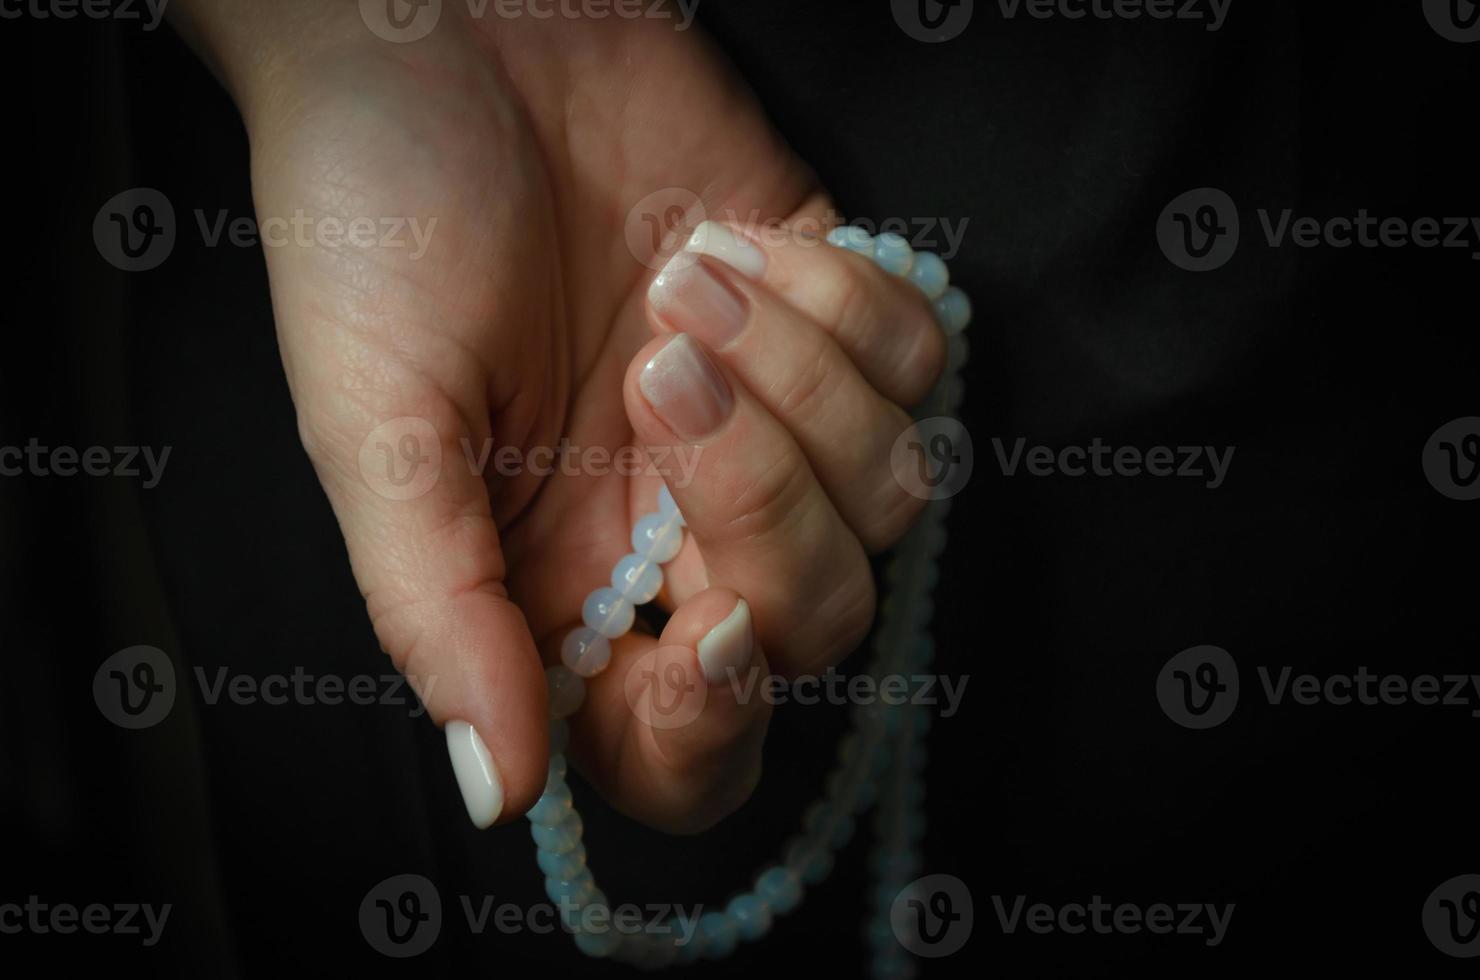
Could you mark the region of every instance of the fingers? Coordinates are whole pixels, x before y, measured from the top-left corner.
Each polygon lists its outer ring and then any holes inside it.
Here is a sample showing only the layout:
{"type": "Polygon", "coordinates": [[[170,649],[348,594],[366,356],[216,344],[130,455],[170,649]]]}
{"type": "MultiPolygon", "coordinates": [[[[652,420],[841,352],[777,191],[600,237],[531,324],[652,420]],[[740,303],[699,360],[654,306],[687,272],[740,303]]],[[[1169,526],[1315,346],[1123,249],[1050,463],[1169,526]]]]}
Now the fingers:
{"type": "Polygon", "coordinates": [[[767,663],[755,639],[750,607],[733,589],[715,588],[696,594],[676,610],[659,639],[631,633],[613,643],[611,666],[587,681],[585,702],[572,720],[571,750],[589,780],[613,804],[632,817],[669,832],[690,833],[706,829],[744,803],[759,780],[762,748],[771,708],[761,694],[767,663]]]}
{"type": "MultiPolygon", "coordinates": [[[[534,642],[519,609],[507,598],[500,542],[483,482],[467,468],[451,465],[462,432],[461,413],[433,395],[388,413],[399,419],[376,425],[377,418],[325,413],[310,400],[300,400],[300,429],[342,529],[353,567],[381,645],[418,692],[435,722],[445,728],[451,765],[472,822],[480,828],[518,816],[537,799],[545,780],[547,745],[545,686],[534,642]]],[[[411,393],[415,385],[404,383],[395,390],[411,393]]]]}
{"type": "Polygon", "coordinates": [[[669,264],[675,271],[691,264],[693,255],[706,255],[734,270],[737,276],[759,284],[828,332],[852,359],[868,382],[887,398],[905,407],[917,403],[927,392],[945,365],[945,343],[930,304],[946,287],[946,270],[939,258],[926,252],[910,257],[912,282],[883,270],[873,262],[846,249],[778,227],[756,240],[730,226],[711,221],[699,225],[684,249],[669,264]]]}
{"type": "Polygon", "coordinates": [[[872,620],[875,595],[867,558],[858,540],[819,483],[800,447],[782,423],[688,334],[676,334],[650,341],[632,362],[624,386],[625,405],[638,442],[651,453],[683,449],[695,456],[693,480],[671,489],[704,562],[709,584],[728,587],[747,597],[759,640],[779,670],[799,673],[837,662],[861,640],[872,620]]]}
{"type": "Polygon", "coordinates": [[[913,425],[908,413],[873,389],[841,346],[827,332],[771,292],[736,272],[735,268],[704,255],[700,260],[669,265],[649,293],[649,312],[659,329],[687,332],[704,343],[793,435],[832,501],[868,551],[881,551],[899,538],[918,515],[924,502],[905,490],[893,474],[890,451],[896,439],[913,425]]]}

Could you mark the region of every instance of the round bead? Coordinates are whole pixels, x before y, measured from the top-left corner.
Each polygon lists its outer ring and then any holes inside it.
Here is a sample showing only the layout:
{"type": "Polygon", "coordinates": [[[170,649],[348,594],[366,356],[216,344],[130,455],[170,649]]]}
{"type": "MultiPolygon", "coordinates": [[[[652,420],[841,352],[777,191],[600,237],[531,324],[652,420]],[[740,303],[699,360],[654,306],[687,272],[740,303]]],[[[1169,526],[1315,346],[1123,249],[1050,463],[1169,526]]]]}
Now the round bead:
{"type": "Polygon", "coordinates": [[[582,609],[582,618],[587,626],[608,639],[615,639],[625,634],[632,626],[635,616],[634,604],[624,597],[616,589],[608,587],[596,589],[587,596],[582,609]]]}
{"type": "Polygon", "coordinates": [[[832,870],[833,862],[832,856],[825,846],[814,840],[799,837],[792,839],[785,852],[785,865],[797,873],[804,884],[815,885],[825,880],[832,870]]]}
{"type": "Polygon", "coordinates": [[[610,641],[590,626],[574,628],[565,638],[562,644],[561,659],[565,666],[580,677],[590,677],[603,671],[610,661],[610,641]]]}
{"type": "Polygon", "coordinates": [[[579,844],[570,851],[559,853],[541,849],[536,852],[537,863],[544,876],[552,878],[573,878],[587,867],[587,855],[583,844],[579,844]]]}
{"type": "Polygon", "coordinates": [[[744,893],[732,899],[726,907],[726,917],[734,923],[738,937],[743,940],[752,941],[760,939],[770,928],[772,921],[771,911],[765,902],[753,893],[744,893]]]}
{"type": "Polygon", "coordinates": [[[800,902],[802,895],[801,877],[793,870],[779,865],[768,868],[757,877],[755,884],[755,893],[778,915],[783,915],[793,910],[800,902]]]}
{"type": "Polygon", "coordinates": [[[914,261],[914,253],[908,243],[901,235],[891,232],[885,232],[875,237],[875,248],[873,258],[876,264],[885,271],[897,275],[906,275],[910,270],[914,261]]]}
{"type": "Polygon", "coordinates": [[[682,547],[683,539],[681,525],[669,515],[656,512],[645,515],[637,521],[632,532],[631,541],[634,552],[647,556],[657,563],[662,564],[672,560],[682,547]]]}
{"type": "Polygon", "coordinates": [[[933,301],[942,297],[949,286],[949,272],[945,262],[933,252],[917,252],[912,266],[907,274],[907,279],[912,282],[925,293],[926,297],[933,301]]]}
{"type": "Polygon", "coordinates": [[[546,893],[552,902],[558,906],[571,905],[579,907],[588,903],[597,891],[594,878],[589,869],[582,867],[574,877],[564,879],[551,877],[546,879],[545,884],[546,893]]]}
{"type": "Polygon", "coordinates": [[[656,596],[662,585],[662,572],[658,565],[649,557],[633,552],[620,559],[613,570],[611,578],[612,586],[633,604],[641,604],[649,602],[656,596]]]}
{"type": "Polygon", "coordinates": [[[659,513],[666,515],[676,515],[679,526],[683,527],[687,526],[684,518],[667,486],[663,485],[660,489],[658,497],[659,513]]]}
{"type": "Polygon", "coordinates": [[[544,792],[526,814],[527,818],[533,823],[545,825],[555,825],[564,821],[573,809],[573,799],[570,791],[564,781],[549,784],[544,792]]]}
{"type": "Polygon", "coordinates": [[[564,665],[554,665],[545,670],[551,718],[560,719],[568,717],[578,711],[585,699],[585,683],[582,677],[564,665]]]}
{"type": "Polygon", "coordinates": [[[578,814],[573,809],[563,821],[553,825],[531,823],[531,833],[539,848],[558,854],[568,853],[580,844],[583,826],[578,814]]]}
{"type": "Polygon", "coordinates": [[[737,945],[738,938],[735,924],[724,913],[708,912],[701,916],[698,926],[698,935],[703,937],[703,955],[708,959],[721,959],[731,954],[737,945]]]}
{"type": "Polygon", "coordinates": [[[609,956],[616,951],[621,940],[621,935],[607,923],[601,929],[592,930],[577,929],[573,936],[576,947],[583,953],[594,958],[601,958],[609,956]]]}
{"type": "Polygon", "coordinates": [[[840,849],[846,845],[854,833],[854,822],[851,816],[826,802],[820,801],[811,805],[804,814],[803,825],[815,838],[825,841],[832,849],[840,849]]]}
{"type": "Polygon", "coordinates": [[[827,241],[836,246],[856,253],[871,258],[873,254],[875,245],[873,236],[864,229],[857,226],[844,226],[830,231],[827,237],[827,241]]]}
{"type": "Polygon", "coordinates": [[[937,319],[948,336],[960,333],[970,322],[972,312],[970,302],[965,293],[957,287],[949,287],[942,296],[934,301],[932,305],[937,319]]]}

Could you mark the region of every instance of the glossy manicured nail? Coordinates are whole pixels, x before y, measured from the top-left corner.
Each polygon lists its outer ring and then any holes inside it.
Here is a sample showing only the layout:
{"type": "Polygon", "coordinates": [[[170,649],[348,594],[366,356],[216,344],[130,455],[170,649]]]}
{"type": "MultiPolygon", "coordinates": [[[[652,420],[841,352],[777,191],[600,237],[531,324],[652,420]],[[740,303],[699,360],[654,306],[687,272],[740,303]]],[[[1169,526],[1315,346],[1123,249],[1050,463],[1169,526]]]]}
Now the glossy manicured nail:
{"type": "Polygon", "coordinates": [[[679,333],[668,341],[644,367],[639,377],[639,390],[658,416],[679,436],[688,441],[700,441],[719,428],[728,417],[733,407],[733,395],[723,376],[698,342],[687,334],[679,333]]]}
{"type": "Polygon", "coordinates": [[[732,612],[723,620],[709,631],[698,643],[697,650],[702,672],[709,684],[713,685],[728,681],[730,673],[744,670],[752,660],[753,636],[749,605],[741,598],[732,612]]]}
{"type": "Polygon", "coordinates": [[[500,815],[503,804],[503,789],[496,765],[478,732],[467,722],[456,720],[447,723],[445,728],[451,763],[470,818],[480,830],[492,825],[500,815]]]}
{"type": "Polygon", "coordinates": [[[656,314],[675,330],[692,334],[715,350],[722,348],[740,333],[748,320],[748,301],[704,262],[698,261],[690,254],[680,252],[668,263],[649,289],[649,300],[656,314]]]}
{"type": "Polygon", "coordinates": [[[684,247],[686,252],[708,255],[733,268],[741,274],[753,280],[759,280],[767,267],[765,253],[752,242],[737,234],[728,227],[715,221],[706,221],[698,225],[684,247]]]}

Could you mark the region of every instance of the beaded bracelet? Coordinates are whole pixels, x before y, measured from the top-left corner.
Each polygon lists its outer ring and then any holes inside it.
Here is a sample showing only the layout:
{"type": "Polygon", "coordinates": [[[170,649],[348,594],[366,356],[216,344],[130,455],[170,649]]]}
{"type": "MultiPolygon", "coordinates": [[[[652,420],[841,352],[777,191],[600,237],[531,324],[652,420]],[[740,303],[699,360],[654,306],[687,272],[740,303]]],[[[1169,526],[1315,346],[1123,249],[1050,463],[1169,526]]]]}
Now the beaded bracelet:
{"type": "MultiPolygon", "coordinates": [[[[767,934],[774,919],[797,908],[806,887],[819,885],[831,872],[834,854],[853,837],[855,819],[877,803],[874,827],[878,845],[869,862],[873,879],[867,935],[873,953],[872,972],[879,980],[912,976],[915,965],[895,937],[890,918],[894,898],[919,873],[925,824],[923,773],[930,716],[920,705],[855,704],[823,797],[804,811],[802,832],[789,841],[780,860],[759,871],[751,888],[733,897],[722,910],[702,914],[696,924],[669,919],[626,934],[610,927],[609,905],[590,868],[582,837],[583,825],[566,782],[567,721],[584,703],[586,679],[601,673],[611,660],[610,642],[631,629],[637,605],[651,601],[662,588],[662,565],[676,557],[683,543],[684,519],[666,485],[659,493],[658,510],[637,520],[631,535],[632,551],[613,568],[610,585],[590,592],[582,607],[583,624],[564,637],[560,664],[548,668],[551,756],[545,790],[527,814],[548,896],[561,909],[563,923],[582,952],[649,968],[729,956],[741,942],[754,942],[767,934]]],[[[884,573],[890,592],[883,605],[869,669],[875,675],[921,672],[931,664],[934,651],[928,628],[934,610],[930,595],[939,577],[936,562],[945,545],[946,499],[930,500],[919,520],[892,552],[884,573]]],[[[880,268],[913,282],[926,294],[948,339],[947,369],[914,415],[920,418],[954,413],[964,392],[959,373],[968,353],[964,330],[972,316],[969,301],[961,289],[950,286],[946,264],[934,253],[915,253],[901,236],[887,233],[874,237],[858,227],[842,227],[828,234],[827,243],[872,259],[880,268]]]]}

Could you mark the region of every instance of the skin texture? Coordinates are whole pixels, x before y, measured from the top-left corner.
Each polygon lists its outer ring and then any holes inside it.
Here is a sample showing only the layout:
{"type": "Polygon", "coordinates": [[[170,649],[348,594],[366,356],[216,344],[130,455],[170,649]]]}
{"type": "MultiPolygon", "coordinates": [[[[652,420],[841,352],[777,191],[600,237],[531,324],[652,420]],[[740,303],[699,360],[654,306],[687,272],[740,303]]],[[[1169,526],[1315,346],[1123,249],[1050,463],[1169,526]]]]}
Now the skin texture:
{"type": "Polygon", "coordinates": [[[353,4],[253,3],[250,17],[239,0],[186,0],[171,10],[180,29],[231,90],[248,128],[258,216],[435,218],[426,249],[285,244],[266,249],[278,337],[304,444],[331,501],[381,645],[414,683],[437,677],[427,708],[435,721],[468,720],[487,743],[505,785],[504,821],[523,813],[543,788],[547,755],[544,663],[553,663],[588,591],[605,583],[636,519],[655,507],[657,476],[473,473],[463,447],[539,447],[685,447],[702,450],[693,485],[673,489],[693,532],[668,571],[660,602],[675,614],[660,639],[635,631],[614,644],[612,666],[588,685],[587,704],[573,721],[573,758],[613,805],[650,824],[681,833],[705,828],[743,802],[756,781],[769,707],[712,684],[701,716],[675,730],[648,726],[631,711],[623,688],[634,665],[659,647],[693,671],[698,641],[745,597],[754,617],[753,667],[795,673],[835,664],[868,630],[875,598],[865,555],[898,539],[918,508],[888,477],[888,448],[909,420],[893,400],[920,394],[941,367],[925,302],[857,257],[801,240],[766,246],[770,265],[759,284],[714,265],[751,317],[740,341],[710,355],[736,396],[732,417],[697,446],[678,438],[641,396],[640,369],[677,329],[645,300],[660,260],[634,254],[626,222],[635,203],[667,187],[692,191],[709,217],[780,223],[826,215],[829,202],[698,31],[678,32],[666,21],[471,19],[460,4],[445,5],[437,30],[415,44],[387,44],[364,27],[353,4]],[[443,462],[435,486],[412,501],[374,493],[360,467],[361,444],[380,423],[405,416],[427,420],[439,433],[443,462]]]}

